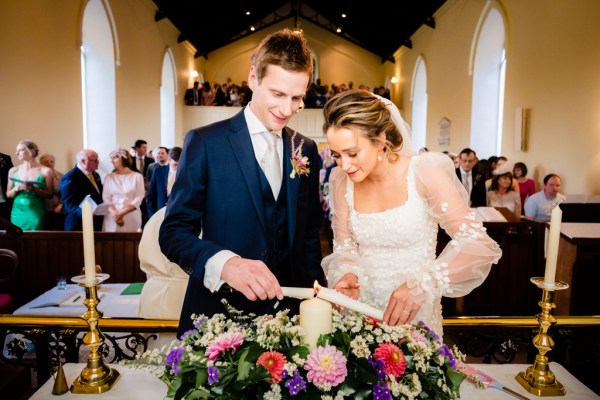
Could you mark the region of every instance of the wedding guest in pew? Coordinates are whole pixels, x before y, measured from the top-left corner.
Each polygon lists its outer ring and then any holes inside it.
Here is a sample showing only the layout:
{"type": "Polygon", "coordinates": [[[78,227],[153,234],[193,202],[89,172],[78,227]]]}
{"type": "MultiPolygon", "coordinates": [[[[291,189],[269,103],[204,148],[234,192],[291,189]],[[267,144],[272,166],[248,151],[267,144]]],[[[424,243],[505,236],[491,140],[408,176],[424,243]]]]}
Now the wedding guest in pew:
{"type": "Polygon", "coordinates": [[[496,168],[492,173],[492,181],[490,189],[487,193],[487,206],[492,207],[504,207],[511,211],[519,219],[521,215],[521,202],[519,193],[515,192],[512,185],[513,179],[512,171],[513,167],[509,162],[496,167],[496,168]]]}
{"type": "Polygon", "coordinates": [[[534,180],[526,177],[528,172],[527,166],[521,162],[517,162],[514,167],[513,174],[518,183],[522,207],[522,214],[524,214],[524,205],[527,198],[535,193],[535,184],[534,180]]]}
{"type": "Polygon", "coordinates": [[[280,286],[312,287],[316,279],[324,284],[319,233],[322,216],[319,200],[319,154],[315,142],[285,126],[299,108],[313,72],[313,60],[305,39],[301,33],[284,29],[267,36],[252,53],[248,82],[253,91],[252,101],[238,114],[229,119],[190,131],[186,136],[175,183],[168,201],[166,216],[160,231],[160,245],[165,256],[182,267],[190,276],[180,320],[179,335],[194,327],[190,318],[192,313],[210,315],[227,311],[220,300],[225,299],[233,306],[247,313],[272,314],[278,309],[289,308],[293,314],[298,312],[299,301],[283,296],[280,286]],[[308,162],[309,171],[296,162],[296,174],[292,174],[292,149],[308,162]],[[201,230],[204,237],[198,239],[201,230]]]}
{"type": "Polygon", "coordinates": [[[54,185],[54,178],[50,169],[38,163],[36,159],[39,154],[39,148],[34,142],[27,140],[21,140],[16,147],[16,154],[18,159],[22,161],[21,164],[10,169],[9,174],[9,180],[7,188],[7,196],[13,200],[11,215],[11,222],[25,230],[41,230],[45,229],[46,219],[46,212],[45,199],[52,197],[54,185]]]}
{"type": "Polygon", "coordinates": [[[46,208],[47,223],[46,230],[63,230],[64,226],[65,213],[64,212],[60,192],[60,182],[64,174],[55,169],[55,157],[51,154],[43,154],[40,158],[40,163],[50,169],[54,179],[53,194],[51,198],[45,200],[46,208]]]}
{"type": "Polygon", "coordinates": [[[166,165],[156,168],[149,185],[146,197],[147,208],[149,217],[151,217],[158,210],[166,206],[168,198],[172,189],[175,180],[178,164],[182,149],[179,147],[173,147],[168,154],[168,161],[166,165]]]}
{"type": "Polygon", "coordinates": [[[11,204],[12,204],[11,200],[7,197],[8,176],[8,172],[13,166],[13,164],[10,156],[4,153],[0,153],[0,217],[7,219],[10,219],[11,204]]]}
{"type": "Polygon", "coordinates": [[[529,197],[526,201],[524,209],[526,218],[542,222],[546,222],[550,221],[551,213],[553,208],[565,200],[565,196],[559,193],[562,182],[561,178],[555,174],[547,174],[543,181],[544,185],[542,190],[529,197]]]}
{"type": "MultiPolygon", "coordinates": [[[[102,204],[102,194],[103,186],[99,175],[96,171],[99,165],[98,155],[94,150],[88,149],[81,149],[76,156],[77,163],[74,168],[66,173],[62,178],[60,184],[60,191],[63,204],[63,208],[66,214],[64,228],[67,231],[82,231],[82,218],[80,205],[86,196],[90,195],[91,199],[97,204],[102,204]]],[[[94,230],[99,231],[102,229],[103,216],[94,216],[94,230]]]]}
{"type": "Polygon", "coordinates": [[[441,337],[442,333],[441,297],[463,297],[483,282],[501,255],[500,247],[489,236],[475,212],[469,208],[467,192],[458,179],[452,162],[445,154],[429,152],[413,156],[410,130],[394,104],[363,90],[348,90],[333,97],[324,108],[324,128],[330,149],[339,167],[332,172],[330,179],[330,203],[334,236],[334,252],[323,260],[322,265],[326,273],[328,284],[335,289],[385,311],[383,320],[390,325],[423,322],[441,337]],[[436,259],[435,245],[439,224],[453,239],[436,259]]]}
{"type": "Polygon", "coordinates": [[[108,232],[136,232],[141,231],[142,225],[142,214],[140,207],[145,196],[144,178],[142,174],[131,169],[132,163],[132,158],[128,152],[117,146],[118,147],[109,154],[114,170],[106,176],[102,196],[104,202],[110,204],[108,213],[104,216],[103,227],[103,231],[108,232]]]}

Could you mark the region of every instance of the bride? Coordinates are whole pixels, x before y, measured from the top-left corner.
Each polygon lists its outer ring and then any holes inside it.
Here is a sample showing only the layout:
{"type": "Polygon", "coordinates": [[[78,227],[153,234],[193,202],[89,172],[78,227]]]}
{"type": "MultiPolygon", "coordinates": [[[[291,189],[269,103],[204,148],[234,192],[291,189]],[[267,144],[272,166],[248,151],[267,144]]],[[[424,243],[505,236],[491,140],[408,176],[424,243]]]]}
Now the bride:
{"type": "Polygon", "coordinates": [[[363,90],[348,90],[332,98],[324,108],[325,119],[324,128],[329,146],[338,166],[331,174],[329,197],[334,238],[334,252],[321,261],[331,288],[384,310],[384,321],[391,325],[422,322],[441,336],[442,332],[441,296],[458,297],[466,295],[485,280],[493,264],[502,256],[499,247],[486,233],[481,221],[468,206],[467,193],[456,177],[453,163],[445,154],[427,153],[411,156],[409,129],[394,104],[363,90]],[[453,238],[440,255],[435,258],[438,224],[453,238]]]}

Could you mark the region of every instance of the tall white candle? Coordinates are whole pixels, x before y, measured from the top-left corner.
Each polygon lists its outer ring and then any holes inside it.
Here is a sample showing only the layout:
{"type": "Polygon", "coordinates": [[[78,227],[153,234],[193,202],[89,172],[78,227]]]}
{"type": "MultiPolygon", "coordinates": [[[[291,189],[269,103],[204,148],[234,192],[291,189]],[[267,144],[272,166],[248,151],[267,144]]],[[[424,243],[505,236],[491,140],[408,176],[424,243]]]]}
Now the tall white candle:
{"type": "Polygon", "coordinates": [[[285,287],[281,287],[284,296],[289,297],[301,299],[309,299],[315,297],[315,290],[310,288],[285,287]]]}
{"type": "Polygon", "coordinates": [[[300,325],[304,331],[303,342],[311,349],[316,347],[318,339],[321,334],[329,334],[332,330],[332,307],[330,302],[315,298],[311,298],[300,303],[300,325]]]}
{"type": "Polygon", "coordinates": [[[83,245],[84,249],[84,262],[85,280],[89,282],[94,281],[96,277],[95,266],[94,239],[94,233],[92,207],[89,201],[84,201],[81,206],[82,210],[83,245]]]}
{"type": "Polygon", "coordinates": [[[560,236],[562,215],[562,211],[557,204],[552,211],[551,215],[550,226],[547,245],[546,263],[544,281],[544,285],[555,285],[555,280],[557,259],[560,236]]]}
{"type": "Polygon", "coordinates": [[[346,308],[363,314],[378,320],[383,320],[384,312],[371,306],[351,298],[341,293],[331,289],[320,287],[322,288],[318,288],[317,297],[346,308]]]}

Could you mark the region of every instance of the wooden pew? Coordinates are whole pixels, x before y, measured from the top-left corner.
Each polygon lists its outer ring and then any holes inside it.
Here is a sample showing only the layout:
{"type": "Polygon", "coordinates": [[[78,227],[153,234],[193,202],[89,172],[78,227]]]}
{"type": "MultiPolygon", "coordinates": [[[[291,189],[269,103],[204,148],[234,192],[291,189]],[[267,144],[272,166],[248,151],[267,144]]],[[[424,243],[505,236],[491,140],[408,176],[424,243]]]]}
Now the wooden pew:
{"type": "MultiPolygon", "coordinates": [[[[83,267],[83,244],[81,232],[45,231],[25,232],[21,237],[16,238],[0,233],[0,248],[6,248],[15,251],[19,258],[19,266],[16,281],[16,299],[19,306],[33,299],[52,287],[56,284],[57,278],[62,277],[70,278],[80,274],[83,267]]],[[[142,282],[146,280],[146,276],[139,267],[138,248],[142,233],[119,233],[95,232],[95,247],[96,263],[101,266],[102,270],[110,275],[109,281],[115,283],[123,283],[142,282]]]]}

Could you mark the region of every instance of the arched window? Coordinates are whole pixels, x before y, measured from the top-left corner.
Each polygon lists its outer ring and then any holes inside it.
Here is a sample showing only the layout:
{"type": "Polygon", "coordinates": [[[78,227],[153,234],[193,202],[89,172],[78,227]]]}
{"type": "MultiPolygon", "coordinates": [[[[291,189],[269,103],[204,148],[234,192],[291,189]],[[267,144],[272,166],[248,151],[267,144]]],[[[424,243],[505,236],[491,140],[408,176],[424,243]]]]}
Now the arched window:
{"type": "Polygon", "coordinates": [[[161,124],[161,145],[170,148],[175,145],[175,100],[177,83],[172,53],[170,49],[167,49],[163,57],[162,68],[162,74],[160,90],[160,102],[161,124]]]}
{"type": "Polygon", "coordinates": [[[494,155],[501,155],[503,109],[504,97],[504,84],[506,63],[505,54],[505,31],[503,17],[499,9],[495,7],[492,3],[488,3],[482,14],[472,49],[471,59],[473,82],[470,146],[477,152],[480,157],[485,158],[494,155]]]}
{"type": "Polygon", "coordinates": [[[428,99],[427,90],[427,72],[425,63],[423,57],[419,56],[416,62],[413,76],[412,91],[412,122],[413,144],[413,150],[416,150],[426,146],[427,114],[428,99]]]}
{"type": "Polygon", "coordinates": [[[100,160],[100,172],[107,172],[113,169],[108,156],[109,152],[113,149],[116,143],[116,100],[115,77],[115,45],[113,41],[114,36],[111,23],[112,17],[107,2],[99,0],[90,0],[85,7],[82,24],[81,56],[83,111],[83,121],[84,147],[92,149],[98,152],[100,160]]]}

